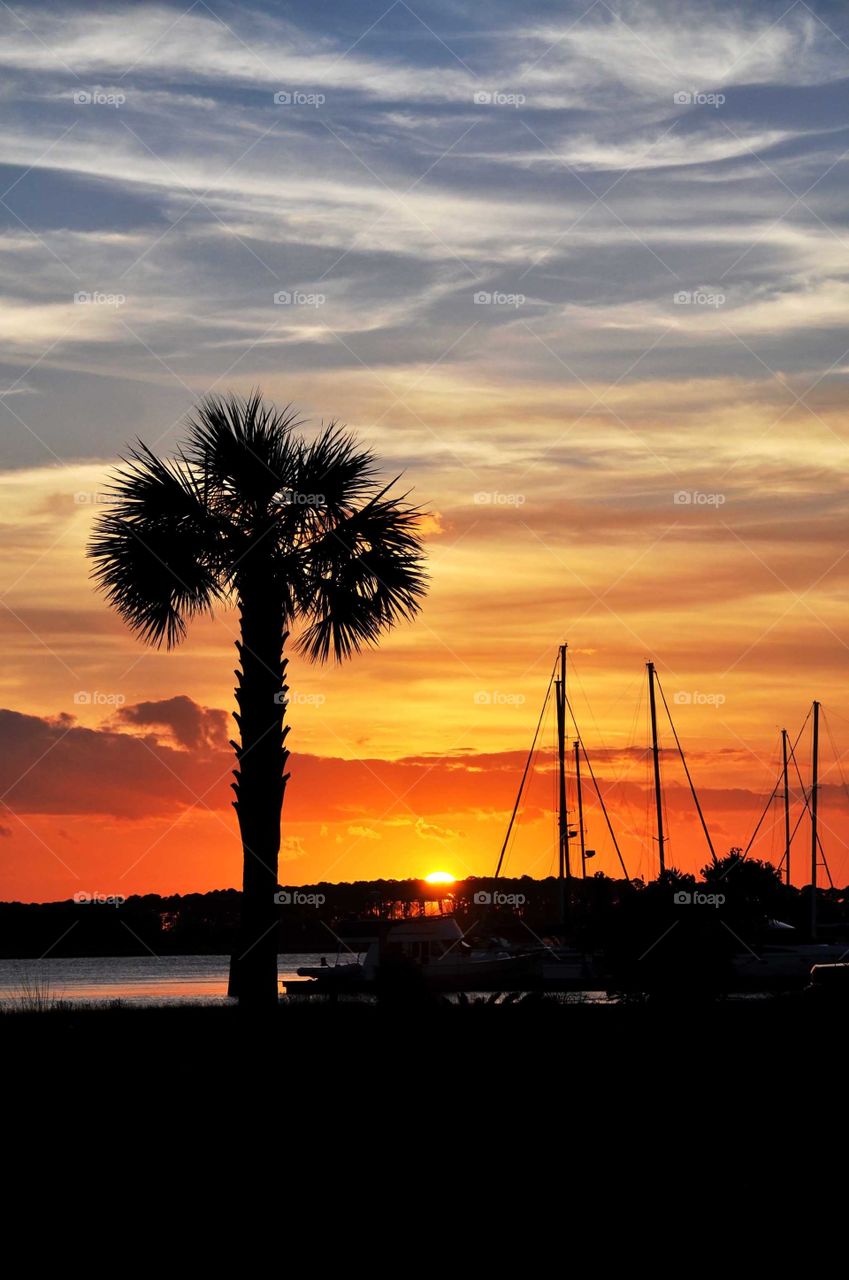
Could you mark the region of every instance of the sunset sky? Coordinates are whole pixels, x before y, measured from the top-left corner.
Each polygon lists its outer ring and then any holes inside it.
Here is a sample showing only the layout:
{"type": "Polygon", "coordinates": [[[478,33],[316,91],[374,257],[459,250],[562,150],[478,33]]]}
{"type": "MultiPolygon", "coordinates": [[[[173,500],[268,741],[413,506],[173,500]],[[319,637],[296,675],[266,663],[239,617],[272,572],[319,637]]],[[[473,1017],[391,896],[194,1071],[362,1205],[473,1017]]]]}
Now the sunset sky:
{"type": "MultiPolygon", "coordinates": [[[[234,5],[182,4],[17,5],[0,9],[0,255],[0,539],[0,899],[53,900],[84,892],[198,891],[239,884],[241,859],[229,785],[235,614],[222,611],[172,653],[145,650],[92,590],[83,549],[113,461],[136,436],[164,455],[176,449],[188,409],[207,391],[262,392],[302,410],[309,431],[333,417],[350,425],[431,511],[425,528],[433,584],[420,617],[347,666],[319,670],[291,657],[291,779],[284,809],[283,883],[493,871],[559,643],[570,643],[570,695],[632,876],[657,872],[648,770],[645,661],[655,660],[719,852],[747,843],[777,776],[780,727],[798,733],[814,698],[822,700],[822,839],[835,883],[849,883],[849,704],[847,700],[847,379],[849,375],[849,13],[841,3],[694,4],[444,0],[234,5]]],[[[552,715],[506,871],[542,876],[555,870],[552,715]]],[[[708,859],[679,764],[664,751],[670,863],[695,871],[708,859]]],[[[587,823],[594,870],[617,872],[611,841],[589,794],[587,823]]],[[[781,857],[778,805],[753,853],[781,857]]],[[[809,834],[803,821],[793,850],[798,883],[809,877],[809,834]]],[[[804,730],[798,764],[808,783],[811,738],[804,730]]]]}

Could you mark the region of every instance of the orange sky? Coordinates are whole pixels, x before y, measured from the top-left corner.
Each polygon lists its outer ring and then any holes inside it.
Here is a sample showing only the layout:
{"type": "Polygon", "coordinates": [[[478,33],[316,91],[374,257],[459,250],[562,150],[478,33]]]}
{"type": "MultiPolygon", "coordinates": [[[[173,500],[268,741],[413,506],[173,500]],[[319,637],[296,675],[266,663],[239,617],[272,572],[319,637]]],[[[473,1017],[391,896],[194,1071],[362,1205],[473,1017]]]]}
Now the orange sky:
{"type": "MultiPolygon", "coordinates": [[[[335,417],[350,426],[432,511],[427,537],[433,584],[420,618],[344,668],[319,671],[291,661],[291,765],[281,877],[290,881],[493,871],[558,643],[570,642],[570,693],[633,875],[654,873],[644,663],[656,661],[720,852],[747,842],[776,774],[780,727],[797,732],[814,697],[824,703],[822,835],[835,882],[849,882],[847,646],[847,345],[846,54],[849,19],[837,6],[638,3],[622,18],[610,5],[429,1],[421,17],[409,5],[308,3],[195,6],[140,1],[125,13],[68,2],[61,6],[17,5],[4,30],[0,174],[0,898],[48,900],[85,892],[202,890],[239,884],[240,855],[228,784],[235,616],[200,622],[175,654],[145,651],[92,591],[82,548],[111,464],[137,436],[161,454],[174,453],[186,413],[207,392],[261,390],[280,406],[292,402],[312,424],[335,417]]],[[[507,870],[542,875],[553,870],[551,720],[507,870]]],[[[707,855],[675,761],[665,755],[671,862],[695,871],[707,855]]],[[[593,869],[616,872],[610,840],[588,796],[593,869]]],[[[768,822],[758,853],[779,853],[778,828],[768,822]]],[[[802,824],[794,867],[804,880],[807,832],[802,824]]]]}
{"type": "MultiPolygon", "coordinates": [[[[315,670],[293,655],[290,668],[292,775],[284,815],[284,881],[419,875],[442,866],[459,875],[492,872],[559,640],[569,639],[571,697],[587,747],[604,786],[630,874],[653,874],[644,661],[654,657],[720,853],[747,840],[776,775],[780,725],[797,732],[814,695],[825,705],[823,814],[826,850],[836,883],[849,881],[841,755],[849,733],[843,714],[845,554],[832,512],[811,494],[810,468],[816,462],[818,487],[828,482],[832,441],[813,439],[801,412],[784,418],[781,460],[771,464],[775,435],[761,436],[757,386],[715,387],[717,429],[701,463],[716,475],[723,454],[738,447],[743,423],[762,478],[757,491],[741,486],[741,462],[728,457],[724,505],[673,504],[682,476],[641,478],[609,423],[582,427],[614,458],[601,474],[571,467],[567,448],[557,461],[518,466],[493,455],[474,474],[430,458],[411,479],[436,512],[427,536],[434,583],[420,619],[346,667],[315,670]],[[797,446],[808,458],[796,474],[785,460],[797,446]]],[[[239,883],[239,852],[228,787],[234,615],[226,611],[194,627],[186,644],[173,653],[149,651],[134,641],[91,589],[82,550],[107,465],[89,462],[7,473],[0,478],[5,566],[3,704],[17,713],[5,725],[0,890],[4,898],[53,899],[77,892],[187,891],[239,883]]],[[[511,873],[549,874],[554,866],[552,716],[541,737],[543,750],[506,868],[511,873]]],[[[671,861],[692,871],[707,855],[676,760],[665,758],[671,861]]],[[[591,794],[587,795],[588,844],[599,851],[591,869],[616,873],[615,853],[591,794]]],[[[443,442],[475,439],[475,410],[463,414],[462,426],[424,395],[422,405],[443,442]]],[[[675,467],[684,416],[673,431],[659,421],[650,436],[652,452],[675,467]]],[[[781,856],[778,809],[758,851],[781,856]]],[[[515,409],[506,395],[489,431],[507,434],[515,409]]],[[[800,878],[807,867],[807,828],[802,824],[794,855],[800,878]]],[[[649,385],[633,392],[646,417],[658,390],[649,385]]],[[[800,744],[800,766],[807,780],[809,739],[800,744]]],[[[556,435],[560,425],[539,419],[538,431],[556,435]]]]}

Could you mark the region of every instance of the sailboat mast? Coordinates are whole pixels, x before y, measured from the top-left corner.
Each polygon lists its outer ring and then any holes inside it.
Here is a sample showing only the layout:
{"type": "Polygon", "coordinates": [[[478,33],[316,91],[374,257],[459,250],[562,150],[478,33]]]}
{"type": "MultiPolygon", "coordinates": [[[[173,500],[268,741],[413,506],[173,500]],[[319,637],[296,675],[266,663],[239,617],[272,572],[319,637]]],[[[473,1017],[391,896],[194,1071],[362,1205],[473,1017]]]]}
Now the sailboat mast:
{"type": "Polygon", "coordinates": [[[790,811],[788,777],[788,735],[785,727],[781,730],[782,738],[782,750],[783,772],[785,842],[785,879],[787,886],[791,885],[791,850],[790,811]]]}
{"type": "Polygon", "coordinates": [[[816,896],[817,884],[818,840],[818,763],[819,741],[819,719],[820,703],[815,700],[813,706],[812,774],[811,787],[811,872],[810,924],[812,941],[817,939],[817,900],[816,896]]]}
{"type": "Polygon", "coordinates": [[[574,745],[576,786],[578,814],[578,827],[580,839],[582,878],[586,879],[586,860],[585,837],[583,814],[582,789],[580,766],[580,740],[576,739],[574,745]]]}
{"type": "Polygon", "coordinates": [[[558,683],[557,714],[558,742],[559,810],[559,867],[561,880],[571,880],[571,874],[567,806],[566,777],[566,652],[567,646],[564,642],[559,648],[560,666],[560,674],[558,683]]]}
{"type": "Polygon", "coordinates": [[[665,869],[664,840],[662,805],[662,799],[657,724],[655,692],[655,667],[653,662],[647,662],[650,709],[656,809],[657,835],[659,850],[659,864],[661,874],[665,869]]]}
{"type": "Polygon", "coordinates": [[[562,687],[559,675],[554,681],[555,703],[558,743],[558,770],[559,774],[558,789],[557,839],[558,857],[558,885],[559,915],[561,926],[565,924],[566,906],[564,852],[562,800],[560,779],[563,775],[563,763],[560,748],[562,737],[563,706],[562,687]]]}

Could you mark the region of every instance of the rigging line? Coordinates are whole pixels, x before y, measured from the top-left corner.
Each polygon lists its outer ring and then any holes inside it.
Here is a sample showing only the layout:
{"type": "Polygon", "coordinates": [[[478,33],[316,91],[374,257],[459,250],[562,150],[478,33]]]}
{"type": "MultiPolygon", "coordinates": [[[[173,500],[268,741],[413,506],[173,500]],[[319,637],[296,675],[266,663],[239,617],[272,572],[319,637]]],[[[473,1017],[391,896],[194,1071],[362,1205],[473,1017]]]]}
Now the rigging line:
{"type": "Polygon", "coordinates": [[[624,760],[627,764],[629,772],[631,766],[634,762],[631,752],[635,746],[637,738],[637,729],[642,708],[642,691],[643,681],[641,677],[640,684],[640,690],[641,692],[636,704],[633,718],[627,740],[624,755],[624,760]]]}
{"type": "MultiPolygon", "coordinates": [[[[794,751],[791,747],[791,756],[798,779],[804,802],[805,808],[802,813],[807,811],[812,817],[809,800],[809,793],[806,793],[794,751]]],[[[834,885],[825,851],[819,833],[817,833],[817,846],[822,857],[822,862],[829,880],[830,885],[833,889],[834,885]]]]}
{"type": "Polygon", "coordinates": [[[550,717],[550,757],[552,764],[550,771],[551,782],[550,797],[550,809],[551,821],[550,836],[551,840],[550,875],[556,876],[560,849],[559,787],[558,766],[558,739],[559,729],[555,693],[551,700],[553,704],[553,713],[550,717]]]}
{"type": "MultiPolygon", "coordinates": [[[[602,740],[589,700],[586,696],[573,655],[570,662],[570,669],[572,680],[572,688],[576,684],[586,707],[587,712],[600,741],[602,740]]],[[[566,708],[571,716],[575,739],[579,739],[580,735],[577,722],[573,708],[569,699],[566,699],[566,708]]]]}
{"type": "MultiPolygon", "coordinates": [[[[782,830],[779,824],[781,816],[778,810],[774,809],[772,815],[772,820],[768,828],[763,834],[763,839],[770,838],[770,846],[765,859],[770,865],[775,866],[776,871],[780,872],[784,862],[784,853],[776,863],[775,859],[776,853],[775,847],[777,834],[782,830]]],[[[783,837],[781,842],[783,847],[783,837]]],[[[742,862],[742,854],[740,859],[742,862]]]]}
{"type": "Polygon", "coordinates": [[[532,760],[534,755],[539,734],[545,715],[558,663],[555,662],[546,692],[530,750],[526,761],[518,792],[499,857],[494,879],[499,877],[508,844],[519,807],[532,760]]]}
{"type": "MultiPolygon", "coordinates": [[[[505,866],[515,849],[518,830],[517,825],[514,821],[512,838],[509,829],[505,843],[507,846],[503,860],[505,866]]],[[[532,745],[530,764],[525,784],[526,792],[528,786],[533,779],[538,757],[538,751],[535,752],[532,745]]],[[[538,726],[538,735],[544,742],[546,727],[547,715],[552,701],[548,698],[543,704],[543,718],[541,726],[538,726]]],[[[519,813],[517,809],[517,818],[519,813]]]]}
{"type": "MultiPolygon", "coordinates": [[[[591,716],[592,713],[589,704],[583,689],[575,662],[573,653],[570,649],[569,654],[569,661],[568,680],[571,685],[577,684],[582,696],[587,704],[591,716]]],[[[566,733],[566,738],[574,737],[578,737],[578,729],[571,706],[567,702],[567,706],[566,710],[572,715],[572,723],[574,731],[574,735],[570,734],[568,730],[568,720],[564,714],[564,726],[566,733]]]]}
{"type": "MultiPolygon", "coordinates": [[[[761,834],[761,841],[770,838],[769,861],[773,863],[775,839],[780,812],[772,804],[773,799],[776,798],[781,781],[781,772],[779,767],[779,780],[766,805],[762,818],[765,818],[768,813],[772,812],[772,820],[770,824],[761,834]]],[[[748,852],[752,844],[758,842],[755,834],[752,841],[745,851],[748,852]]],[[[779,869],[783,862],[783,855],[778,864],[779,869]]],[[[741,859],[745,856],[741,848],[741,859]]]]}
{"type": "MultiPolygon", "coordinates": [[[[779,739],[776,743],[775,762],[770,764],[770,773],[778,780],[766,805],[766,809],[761,816],[761,821],[765,817],[772,803],[780,793],[781,783],[784,782],[784,769],[782,769],[781,740],[780,734],[779,739]]],[[[744,857],[752,845],[757,835],[757,826],[752,833],[752,839],[746,847],[744,854],[739,855],[744,857]]]]}
{"type": "MultiPolygon", "coordinates": [[[[651,803],[652,769],[651,750],[648,746],[644,753],[645,768],[644,773],[644,781],[645,805],[643,843],[641,849],[640,868],[641,876],[645,873],[646,880],[650,879],[650,869],[648,865],[652,839],[651,832],[651,803]]],[[[643,730],[643,742],[650,742],[650,713],[649,698],[646,697],[643,730]]]]}
{"type": "MultiPolygon", "coordinates": [[[[662,781],[662,796],[663,812],[664,834],[664,853],[669,852],[672,857],[673,842],[672,834],[672,824],[670,820],[668,806],[667,791],[662,781]]],[[[659,747],[662,754],[663,747],[659,747]]],[[[663,773],[661,770],[661,776],[663,779],[663,773]]],[[[672,863],[668,869],[672,869],[672,863]]]]}
{"type": "Polygon", "coordinates": [[[774,863],[776,859],[776,837],[778,826],[778,819],[780,816],[778,809],[774,809],[773,814],[773,820],[770,829],[770,840],[769,853],[770,861],[774,863]]]}
{"type": "MultiPolygon", "coordinates": [[[[785,865],[787,851],[785,846],[783,851],[781,857],[776,865],[776,868],[779,873],[781,872],[785,865]]],[[[774,823],[773,830],[775,827],[774,823]]]]}
{"type": "Polygon", "coordinates": [[[783,775],[780,773],[772,792],[769,797],[747,845],[742,853],[740,861],[746,858],[755,841],[764,819],[768,813],[783,780],[783,775]]]}
{"type": "MultiPolygon", "coordinates": [[[[571,663],[571,670],[575,683],[578,687],[582,699],[585,704],[587,712],[592,722],[593,729],[603,750],[607,753],[608,749],[598,723],[592,704],[586,694],[580,675],[580,668],[572,656],[571,663]]],[[[640,675],[631,683],[618,701],[618,705],[626,706],[638,679],[642,690],[643,679],[640,675]]],[[[577,724],[573,716],[573,721],[576,731],[575,737],[579,736],[577,732],[577,724]]]]}
{"type": "Polygon", "coordinates": [[[608,751],[593,714],[593,724],[603,748],[609,757],[613,752],[620,751],[620,758],[610,782],[613,786],[628,781],[632,770],[639,761],[645,759],[648,765],[648,758],[642,750],[637,756],[633,752],[637,738],[637,728],[642,707],[645,680],[641,675],[628,687],[619,700],[619,705],[625,706],[629,700],[634,687],[639,681],[639,692],[629,733],[624,749],[615,747],[608,751]]]}
{"type": "Polygon", "coordinates": [[[831,747],[835,757],[834,761],[841,779],[841,784],[848,800],[849,798],[849,788],[843,770],[840,756],[837,751],[837,747],[830,729],[829,719],[826,715],[825,708],[821,706],[821,715],[831,747]]]}
{"type": "MultiPolygon", "coordinates": [[[[802,809],[798,816],[790,837],[790,842],[791,844],[805,815],[805,809],[802,809]]],[[[781,870],[785,862],[786,850],[777,866],[777,870],[781,870]]]]}
{"type": "MultiPolygon", "coordinates": [[[[552,877],[555,873],[555,855],[559,852],[558,837],[558,805],[557,800],[558,780],[557,767],[552,767],[549,771],[550,775],[548,812],[550,816],[550,823],[546,830],[549,843],[549,857],[546,875],[552,877]]],[[[552,762],[557,761],[557,718],[555,713],[550,719],[550,725],[547,719],[543,731],[544,740],[548,734],[547,751],[552,762]]]]}
{"type": "Polygon", "coordinates": [[[791,836],[791,843],[797,832],[803,818],[806,810],[802,809],[799,814],[791,836]]]}
{"type": "MultiPolygon", "coordinates": [[[[837,747],[830,729],[830,712],[827,716],[825,708],[821,706],[821,714],[835,759],[834,763],[836,764],[845,796],[849,801],[849,788],[843,770],[840,756],[837,751],[837,747]]],[[[831,882],[831,874],[826,862],[826,868],[831,882]]],[[[833,881],[830,887],[834,888],[833,881]]]]}
{"type": "MultiPolygon", "coordinates": [[[[836,764],[845,796],[849,797],[849,790],[842,767],[841,758],[838,752],[830,727],[829,719],[824,708],[821,704],[820,710],[821,716],[834,757],[833,765],[826,769],[822,775],[823,779],[836,764]]],[[[829,865],[823,851],[823,861],[831,888],[835,888],[829,865]]]]}
{"type": "Polygon", "coordinates": [[[597,796],[620,864],[626,880],[630,880],[628,874],[620,848],[608,814],[607,808],[599,787],[582,738],[574,719],[574,713],[567,699],[567,705],[572,714],[578,740],[597,796]]]}
{"type": "MultiPolygon", "coordinates": [[[[621,699],[621,705],[625,706],[630,701],[634,686],[638,684],[639,692],[630,729],[621,752],[620,760],[614,772],[611,785],[616,786],[628,781],[632,772],[643,759],[648,760],[644,750],[638,753],[635,749],[645,681],[641,674],[629,687],[621,699]]],[[[638,848],[642,849],[646,841],[647,817],[646,823],[639,834],[631,828],[631,832],[638,841],[638,848]]],[[[642,867],[638,867],[638,874],[642,872],[642,867]]]]}
{"type": "MultiPolygon", "coordinates": [[[[849,724],[849,719],[845,716],[831,707],[828,714],[836,716],[842,721],[847,724],[849,724]]],[[[821,705],[821,711],[823,710],[822,703],[821,705]]]]}
{"type": "MultiPolygon", "coordinates": [[[[741,857],[740,862],[746,858],[754,842],[761,825],[775,797],[779,787],[783,781],[783,770],[779,768],[778,779],[745,849],[741,857]]],[[[810,709],[792,745],[789,744],[790,755],[795,759],[793,752],[803,733],[811,713],[810,709]]],[[[791,845],[799,824],[798,821],[790,840],[791,845]]],[[[802,791],[804,796],[804,785],[802,791]]]]}
{"type": "MultiPolygon", "coordinates": [[[[800,812],[790,838],[790,842],[792,845],[792,841],[795,836],[805,812],[804,808],[800,812]]],[[[786,855],[786,851],[778,865],[777,870],[780,871],[785,862],[786,855]]]]}
{"type": "Polygon", "coordinates": [[[718,861],[702,810],[696,791],[676,729],[670,713],[663,689],[657,673],[655,671],[655,680],[661,696],[690,788],[705,837],[714,863],[718,861]]]}

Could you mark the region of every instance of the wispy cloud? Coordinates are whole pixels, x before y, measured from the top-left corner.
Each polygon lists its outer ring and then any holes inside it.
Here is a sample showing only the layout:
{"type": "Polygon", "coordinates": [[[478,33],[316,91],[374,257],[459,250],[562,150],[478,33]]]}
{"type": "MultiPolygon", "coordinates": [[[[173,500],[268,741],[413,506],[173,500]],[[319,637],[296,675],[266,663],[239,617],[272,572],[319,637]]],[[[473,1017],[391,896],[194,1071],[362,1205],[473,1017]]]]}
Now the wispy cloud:
{"type": "MultiPolygon", "coordinates": [[[[188,692],[204,708],[227,705],[232,618],[201,625],[193,641],[191,690],[171,666],[137,650],[91,592],[81,548],[108,462],[137,434],[167,452],[192,401],[207,389],[263,387],[270,397],[298,404],[313,422],[335,415],[353,424],[439,514],[430,545],[435,583],[421,626],[399,634],[299,731],[299,752],[390,760],[458,745],[512,751],[524,736],[544,657],[563,634],[588,651],[605,733],[627,735],[620,689],[651,652],[690,688],[727,673],[728,711],[692,730],[706,750],[728,735],[753,740],[799,692],[790,659],[802,649],[827,690],[840,691],[846,662],[839,608],[844,592],[848,243],[845,191],[849,141],[844,110],[848,20],[834,4],[626,3],[469,3],[236,5],[211,3],[87,7],[38,3],[0,10],[0,263],[2,604],[5,701],[44,722],[73,711],[75,689],[120,689],[133,704],[167,704],[188,692]],[[496,717],[473,700],[480,690],[522,695],[496,717]]],[[[348,812],[339,832],[389,859],[394,847],[373,814],[348,812]]],[[[467,832],[435,804],[403,812],[409,837],[419,816],[446,833],[467,832]]],[[[117,735],[123,752],[141,751],[154,722],[117,735]]]]}

